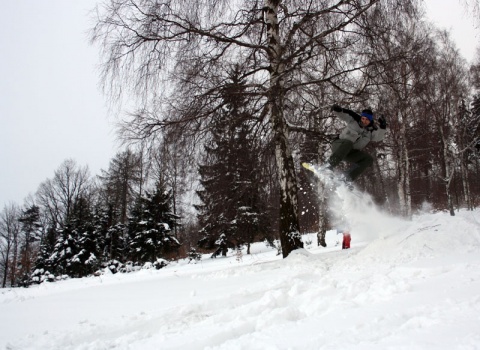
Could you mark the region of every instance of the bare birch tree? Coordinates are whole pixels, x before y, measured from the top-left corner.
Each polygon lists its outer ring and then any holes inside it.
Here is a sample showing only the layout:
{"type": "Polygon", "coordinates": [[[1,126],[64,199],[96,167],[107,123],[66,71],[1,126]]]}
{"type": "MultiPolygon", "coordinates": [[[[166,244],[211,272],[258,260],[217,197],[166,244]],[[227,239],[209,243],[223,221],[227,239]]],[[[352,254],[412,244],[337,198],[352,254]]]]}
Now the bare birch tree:
{"type": "Polygon", "coordinates": [[[439,146],[438,150],[441,172],[439,176],[444,188],[447,202],[447,206],[452,216],[455,215],[453,199],[452,186],[455,173],[459,165],[458,161],[464,151],[458,147],[458,135],[461,125],[460,119],[461,113],[461,103],[468,93],[466,82],[466,68],[465,63],[451,41],[447,32],[442,31],[437,33],[436,39],[437,46],[431,60],[431,68],[428,84],[426,84],[423,98],[433,121],[439,146]]]}
{"type": "Polygon", "coordinates": [[[19,248],[21,228],[20,223],[18,220],[20,216],[20,210],[18,206],[14,204],[10,204],[5,206],[2,212],[0,212],[0,270],[2,273],[2,280],[1,284],[4,289],[7,285],[15,286],[17,277],[17,264],[19,257],[19,248]]]}
{"type": "Polygon", "coordinates": [[[166,0],[161,2],[152,0],[110,0],[97,9],[97,22],[92,32],[92,41],[100,46],[103,56],[103,79],[105,86],[116,100],[123,94],[132,92],[139,96],[143,107],[128,120],[128,139],[155,137],[168,127],[181,127],[185,134],[197,134],[208,129],[209,117],[216,109],[221,108],[218,90],[229,66],[240,64],[245,72],[243,79],[249,82],[247,93],[257,110],[259,123],[268,125],[275,149],[280,190],[280,236],[284,258],[293,250],[303,246],[299,232],[297,186],[295,167],[290,140],[291,125],[295,122],[295,112],[288,108],[290,101],[300,94],[303,89],[329,83],[341,93],[357,94],[368,85],[368,79],[358,79],[364,69],[379,62],[360,46],[372,28],[391,24],[405,13],[413,13],[415,0],[394,1],[366,0],[329,0],[309,1],[305,0],[209,1],[166,0]]]}
{"type": "Polygon", "coordinates": [[[45,181],[40,185],[36,195],[39,204],[43,209],[49,218],[49,222],[54,225],[63,225],[70,216],[75,202],[79,198],[86,195],[89,189],[90,180],[88,167],[80,167],[73,159],[68,159],[63,162],[55,172],[53,178],[45,181]]]}

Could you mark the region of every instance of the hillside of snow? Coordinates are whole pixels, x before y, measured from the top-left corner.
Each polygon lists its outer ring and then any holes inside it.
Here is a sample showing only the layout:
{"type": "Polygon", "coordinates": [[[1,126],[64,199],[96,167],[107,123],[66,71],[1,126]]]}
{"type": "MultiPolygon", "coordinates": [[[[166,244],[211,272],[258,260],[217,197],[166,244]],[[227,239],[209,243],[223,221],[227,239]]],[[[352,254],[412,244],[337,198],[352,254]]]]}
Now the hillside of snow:
{"type": "Polygon", "coordinates": [[[0,349],[16,350],[33,349],[91,350],[106,349],[164,350],[169,349],[303,349],[480,349],[480,210],[470,211],[460,210],[454,218],[445,213],[426,213],[417,215],[410,221],[387,216],[381,210],[354,193],[349,200],[340,200],[338,210],[352,234],[352,249],[341,250],[340,237],[334,230],[327,233],[327,248],[317,247],[315,234],[304,236],[307,248],[293,252],[286,260],[262,243],[255,244],[250,255],[211,259],[207,255],[197,264],[179,261],[159,270],[145,270],[128,274],[106,274],[99,277],[75,279],[24,288],[0,290],[0,349]]]}

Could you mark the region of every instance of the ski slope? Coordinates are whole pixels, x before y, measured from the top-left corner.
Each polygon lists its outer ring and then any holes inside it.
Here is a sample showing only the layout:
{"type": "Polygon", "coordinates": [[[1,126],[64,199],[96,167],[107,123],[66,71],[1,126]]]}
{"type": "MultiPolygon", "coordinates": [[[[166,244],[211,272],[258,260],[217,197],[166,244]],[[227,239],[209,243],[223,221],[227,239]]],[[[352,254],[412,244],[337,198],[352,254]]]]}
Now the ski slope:
{"type": "Polygon", "coordinates": [[[145,270],[128,274],[106,274],[100,277],[74,279],[24,288],[0,290],[0,349],[16,350],[31,349],[93,350],[104,349],[161,350],[172,349],[313,349],[480,349],[480,211],[459,211],[454,218],[445,213],[423,213],[408,221],[382,214],[380,209],[369,204],[360,211],[344,208],[352,232],[352,249],[341,250],[335,230],[327,233],[327,248],[317,247],[315,235],[305,235],[306,249],[296,251],[284,259],[262,243],[254,245],[251,256],[244,254],[240,261],[233,253],[227,258],[210,259],[206,256],[196,264],[180,261],[160,270],[145,270]]]}

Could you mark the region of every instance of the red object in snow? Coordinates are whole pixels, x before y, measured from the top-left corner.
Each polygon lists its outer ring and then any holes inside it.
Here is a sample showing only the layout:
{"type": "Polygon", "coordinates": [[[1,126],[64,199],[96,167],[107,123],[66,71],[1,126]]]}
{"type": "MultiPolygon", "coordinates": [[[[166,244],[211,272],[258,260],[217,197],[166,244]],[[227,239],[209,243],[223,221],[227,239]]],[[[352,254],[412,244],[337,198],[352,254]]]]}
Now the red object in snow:
{"type": "Polygon", "coordinates": [[[343,236],[342,249],[348,249],[350,248],[351,236],[349,232],[345,231],[344,233],[343,231],[343,236]]]}

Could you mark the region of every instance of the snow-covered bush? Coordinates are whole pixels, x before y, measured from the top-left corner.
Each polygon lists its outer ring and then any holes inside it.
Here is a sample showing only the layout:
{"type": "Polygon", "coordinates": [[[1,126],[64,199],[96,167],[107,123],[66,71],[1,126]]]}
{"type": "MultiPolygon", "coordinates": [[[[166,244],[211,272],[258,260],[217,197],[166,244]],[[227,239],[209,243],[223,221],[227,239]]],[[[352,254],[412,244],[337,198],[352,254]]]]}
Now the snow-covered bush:
{"type": "Polygon", "coordinates": [[[46,271],[43,269],[36,269],[32,274],[31,278],[31,282],[34,283],[39,284],[45,281],[49,282],[53,282],[56,280],[54,275],[49,272],[50,271],[46,271]]]}
{"type": "Polygon", "coordinates": [[[131,261],[127,261],[120,270],[120,272],[124,273],[128,273],[140,270],[141,268],[142,267],[137,264],[135,264],[131,261]]]}
{"type": "Polygon", "coordinates": [[[167,260],[159,258],[153,264],[153,268],[154,266],[157,270],[162,268],[168,265],[170,263],[167,260]]]}
{"type": "Polygon", "coordinates": [[[193,261],[195,263],[201,260],[201,254],[197,252],[195,248],[191,248],[188,254],[189,263],[193,261]]]}
{"type": "Polygon", "coordinates": [[[112,259],[114,260],[110,260],[102,264],[103,267],[107,269],[112,273],[114,274],[120,272],[124,272],[121,270],[125,268],[125,265],[118,261],[119,260],[112,259]]]}
{"type": "Polygon", "coordinates": [[[168,265],[169,263],[168,261],[164,259],[159,258],[154,262],[147,262],[143,265],[142,269],[150,269],[154,268],[158,270],[168,265]]]}

